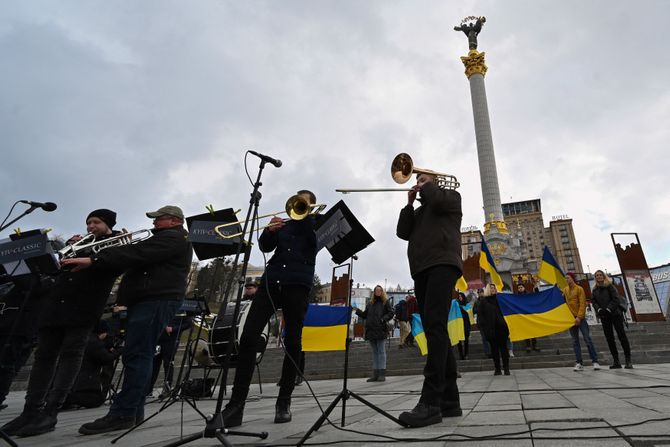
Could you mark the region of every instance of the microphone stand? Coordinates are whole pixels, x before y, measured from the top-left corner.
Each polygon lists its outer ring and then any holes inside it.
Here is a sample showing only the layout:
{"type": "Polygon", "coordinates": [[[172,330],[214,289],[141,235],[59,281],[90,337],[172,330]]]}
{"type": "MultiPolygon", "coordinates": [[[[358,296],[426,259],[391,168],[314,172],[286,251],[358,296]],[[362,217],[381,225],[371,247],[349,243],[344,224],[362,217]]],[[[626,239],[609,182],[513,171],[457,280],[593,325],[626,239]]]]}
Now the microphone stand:
{"type": "Polygon", "coordinates": [[[20,215],[5,225],[0,226],[0,231],[3,231],[15,222],[19,220],[28,214],[29,214],[39,207],[32,205],[20,215]]]}
{"type": "MultiPolygon", "coordinates": [[[[216,408],[214,414],[206,420],[206,425],[203,431],[186,436],[164,445],[164,447],[177,447],[202,438],[217,438],[223,446],[233,446],[226,438],[227,435],[249,436],[265,439],[269,436],[267,432],[254,433],[229,430],[225,428],[222,414],[223,402],[233,345],[235,340],[235,330],[230,329],[229,338],[222,368],[222,374],[216,408]]],[[[251,196],[247,213],[233,265],[237,266],[240,257],[244,248],[243,262],[238,281],[238,289],[232,321],[234,322],[238,319],[246,274],[251,252],[252,238],[261,195],[259,189],[262,184],[260,180],[267,161],[261,158],[258,175],[251,196]],[[249,241],[243,240],[248,235],[249,241]]],[[[229,294],[232,283],[232,277],[220,307],[218,315],[224,315],[227,307],[229,294]]]]}

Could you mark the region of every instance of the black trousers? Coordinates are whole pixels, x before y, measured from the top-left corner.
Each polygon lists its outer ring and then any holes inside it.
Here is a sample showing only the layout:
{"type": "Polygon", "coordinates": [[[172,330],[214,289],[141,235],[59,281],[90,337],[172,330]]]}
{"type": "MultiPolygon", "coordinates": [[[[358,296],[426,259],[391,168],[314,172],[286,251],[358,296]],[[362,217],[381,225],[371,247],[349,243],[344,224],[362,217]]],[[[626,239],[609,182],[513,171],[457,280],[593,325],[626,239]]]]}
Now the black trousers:
{"type": "Polygon", "coordinates": [[[308,306],[308,299],[309,289],[304,286],[294,285],[288,286],[270,285],[266,286],[263,282],[259,287],[252,301],[240,341],[240,352],[238,356],[235,377],[230,402],[242,403],[246,400],[255,365],[257,343],[260,335],[276,308],[281,308],[285,323],[284,344],[286,351],[283,363],[278,400],[289,400],[295,387],[296,367],[300,362],[300,357],[302,349],[301,340],[304,319],[308,306]]]}
{"type": "Polygon", "coordinates": [[[51,409],[58,410],[65,400],[75,382],[81,366],[91,327],[46,327],[39,330],[38,337],[38,343],[27,389],[25,408],[31,410],[38,409],[45,404],[51,409]]]}
{"type": "Polygon", "coordinates": [[[509,353],[507,345],[508,334],[496,334],[493,339],[486,339],[489,341],[491,349],[491,353],[494,364],[495,371],[501,371],[501,359],[502,361],[502,369],[507,370],[509,369],[509,353]]]}
{"type": "Polygon", "coordinates": [[[437,265],[417,274],[414,278],[415,290],[425,335],[427,340],[428,353],[424,370],[424,381],[420,401],[429,405],[441,405],[445,407],[451,407],[460,406],[459,390],[456,383],[457,375],[457,363],[449,339],[447,325],[451,299],[451,293],[461,273],[456,267],[445,265],[437,265]]]}
{"type": "Polygon", "coordinates": [[[2,335],[0,338],[0,403],[4,402],[14,379],[29,358],[34,346],[33,338],[22,335],[2,335]]]}
{"type": "Polygon", "coordinates": [[[610,352],[614,361],[618,363],[619,359],[618,351],[615,340],[613,328],[615,330],[622,346],[626,360],[631,359],[631,354],[630,345],[624,327],[624,318],[622,314],[607,315],[607,311],[601,320],[602,328],[607,341],[610,352]]]}

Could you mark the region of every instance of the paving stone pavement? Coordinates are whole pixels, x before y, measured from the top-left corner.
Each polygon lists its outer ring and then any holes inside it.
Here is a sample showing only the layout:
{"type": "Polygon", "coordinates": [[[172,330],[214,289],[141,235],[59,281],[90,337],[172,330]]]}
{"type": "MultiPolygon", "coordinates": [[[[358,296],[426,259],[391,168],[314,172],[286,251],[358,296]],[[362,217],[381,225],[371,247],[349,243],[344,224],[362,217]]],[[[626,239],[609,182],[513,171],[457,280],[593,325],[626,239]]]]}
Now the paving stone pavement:
{"type": "MultiPolygon", "coordinates": [[[[580,373],[568,368],[513,370],[511,376],[493,376],[491,372],[465,373],[459,383],[463,416],[443,420],[440,424],[418,429],[405,429],[352,397],[346,403],[345,428],[341,429],[342,405],[338,405],[331,414],[332,425],[324,424],[304,445],[366,446],[392,443],[397,439],[405,445],[443,446],[456,441],[465,441],[472,446],[641,446],[670,445],[670,364],[636,365],[634,370],[594,370],[587,368],[580,373]]],[[[266,383],[261,396],[257,385],[253,386],[246,406],[244,423],[238,430],[254,432],[268,431],[267,440],[250,437],[226,436],[231,445],[263,445],[284,446],[295,445],[318,418],[320,411],[306,384],[296,388],[292,405],[293,421],[288,424],[273,424],[274,406],[277,389],[273,383],[266,383]]],[[[201,417],[190,406],[177,402],[114,444],[120,446],[160,446],[181,436],[200,432],[206,427],[201,417]]],[[[411,409],[417,401],[422,380],[421,376],[396,376],[382,383],[368,383],[363,379],[350,379],[347,386],[350,390],[396,417],[402,411],[411,409]]],[[[48,447],[71,446],[78,447],[107,445],[120,433],[86,436],[78,435],[79,426],[105,414],[104,408],[61,412],[56,430],[38,437],[14,439],[21,446],[48,447]]],[[[342,389],[342,380],[322,380],[310,384],[322,408],[326,408],[342,389]]],[[[20,413],[24,392],[11,392],[7,402],[10,407],[0,412],[0,422],[4,423],[20,413]]],[[[216,400],[199,400],[196,407],[206,415],[216,408],[216,400]]],[[[192,446],[219,446],[221,442],[212,438],[202,438],[188,444],[192,446]]],[[[147,405],[147,417],[159,409],[161,404],[156,402],[147,405]]]]}

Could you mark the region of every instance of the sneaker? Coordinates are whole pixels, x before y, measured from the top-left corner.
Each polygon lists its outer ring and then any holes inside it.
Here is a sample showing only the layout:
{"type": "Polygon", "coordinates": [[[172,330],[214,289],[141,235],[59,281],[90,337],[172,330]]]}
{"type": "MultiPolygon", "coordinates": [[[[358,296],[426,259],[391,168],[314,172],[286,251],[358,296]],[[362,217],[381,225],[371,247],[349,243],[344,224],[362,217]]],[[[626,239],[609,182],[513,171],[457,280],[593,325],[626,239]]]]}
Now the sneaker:
{"type": "Polygon", "coordinates": [[[575,371],[583,371],[584,369],[583,365],[580,363],[576,363],[573,369],[575,371]]]}
{"type": "Polygon", "coordinates": [[[502,371],[500,370],[495,370],[494,372],[494,376],[497,376],[502,375],[502,371]]]}
{"type": "Polygon", "coordinates": [[[621,365],[618,361],[610,365],[609,369],[621,369],[622,367],[621,365]]]}
{"type": "Polygon", "coordinates": [[[510,371],[509,369],[505,369],[504,371],[504,375],[508,376],[511,375],[510,371]]]}
{"type": "Polygon", "coordinates": [[[135,416],[124,417],[108,414],[107,415],[92,422],[84,424],[79,428],[79,433],[83,435],[89,435],[121,430],[132,428],[135,424],[135,416]]]}
{"type": "Polygon", "coordinates": [[[407,411],[400,414],[399,419],[406,427],[415,428],[422,427],[439,423],[442,421],[442,415],[440,407],[429,405],[419,402],[411,411],[407,411]]]}
{"type": "Polygon", "coordinates": [[[598,362],[593,362],[593,364],[592,365],[594,370],[600,370],[601,368],[601,367],[598,362]]]}
{"type": "Polygon", "coordinates": [[[290,401],[284,399],[280,400],[278,399],[275,409],[275,414],[274,423],[287,423],[292,421],[292,415],[290,409],[290,401]]]}
{"type": "Polygon", "coordinates": [[[515,357],[513,352],[511,349],[509,352],[509,356],[510,358],[514,358],[515,357]]]}
{"type": "Polygon", "coordinates": [[[624,368],[627,369],[633,369],[633,366],[631,361],[629,360],[628,359],[625,363],[625,364],[624,368]]]}

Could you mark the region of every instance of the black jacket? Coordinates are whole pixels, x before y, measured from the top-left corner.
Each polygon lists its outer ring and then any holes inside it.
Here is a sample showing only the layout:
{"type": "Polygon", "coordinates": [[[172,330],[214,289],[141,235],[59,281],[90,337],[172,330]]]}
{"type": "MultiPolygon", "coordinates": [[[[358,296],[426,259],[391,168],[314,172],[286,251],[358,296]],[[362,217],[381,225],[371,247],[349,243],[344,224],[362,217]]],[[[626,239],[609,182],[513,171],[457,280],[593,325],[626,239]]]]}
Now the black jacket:
{"type": "Polygon", "coordinates": [[[151,231],[155,234],[151,238],[132,244],[106,249],[91,257],[93,261],[93,265],[96,269],[109,270],[125,269],[125,273],[119,287],[117,304],[128,306],[143,301],[168,300],[180,300],[184,298],[188,274],[190,270],[193,252],[191,244],[188,240],[188,232],[182,227],[176,227],[151,231]]]}
{"type": "Polygon", "coordinates": [[[55,281],[49,276],[30,273],[11,277],[11,287],[6,283],[6,288],[0,298],[0,335],[10,335],[19,336],[31,339],[36,335],[40,320],[40,315],[55,281]]]}
{"type": "MultiPolygon", "coordinates": [[[[93,327],[101,316],[117,276],[123,272],[119,269],[113,270],[102,270],[88,268],[75,272],[62,269],[57,276],[55,285],[44,305],[39,327],[88,326],[93,327]]],[[[110,236],[117,235],[121,232],[115,231],[110,236]]],[[[106,239],[108,237],[98,237],[98,241],[106,239]]]]}
{"type": "Polygon", "coordinates": [[[259,248],[264,252],[275,252],[268,262],[266,270],[260,281],[280,285],[301,285],[311,289],[314,281],[315,261],[317,252],[315,228],[316,216],[310,216],[302,220],[288,220],[284,227],[275,232],[264,230],[259,239],[259,248]]]}
{"type": "Polygon", "coordinates": [[[441,189],[434,183],[426,183],[421,190],[421,205],[415,210],[412,205],[407,205],[401,210],[398,221],[396,233],[399,238],[409,241],[407,253],[412,277],[428,268],[438,265],[452,265],[462,272],[461,223],[462,219],[461,202],[461,195],[454,190],[441,189]]]}
{"type": "Polygon", "coordinates": [[[509,330],[499,307],[498,301],[496,295],[487,296],[480,300],[477,310],[478,316],[477,323],[479,328],[488,340],[491,340],[509,337],[509,330]]]}
{"type": "Polygon", "coordinates": [[[615,287],[611,284],[605,287],[597,286],[592,290],[592,295],[591,299],[596,313],[602,308],[603,310],[608,311],[613,315],[623,314],[619,305],[619,294],[615,287]]]}
{"type": "Polygon", "coordinates": [[[387,338],[388,334],[386,323],[392,319],[394,314],[389,300],[384,303],[379,299],[373,296],[373,300],[366,305],[365,311],[356,310],[356,314],[360,317],[365,319],[365,340],[382,340],[387,338]]]}

